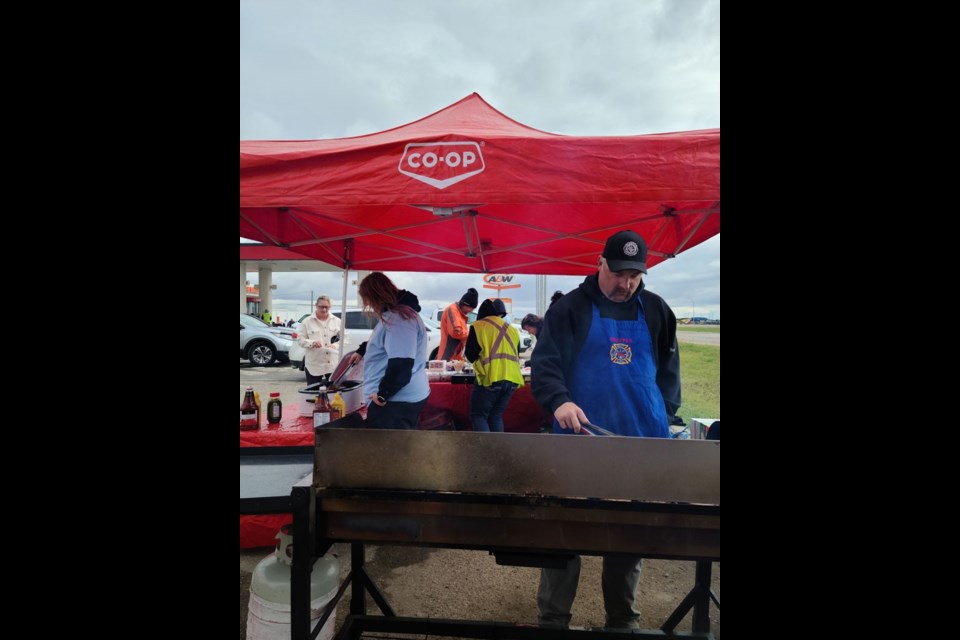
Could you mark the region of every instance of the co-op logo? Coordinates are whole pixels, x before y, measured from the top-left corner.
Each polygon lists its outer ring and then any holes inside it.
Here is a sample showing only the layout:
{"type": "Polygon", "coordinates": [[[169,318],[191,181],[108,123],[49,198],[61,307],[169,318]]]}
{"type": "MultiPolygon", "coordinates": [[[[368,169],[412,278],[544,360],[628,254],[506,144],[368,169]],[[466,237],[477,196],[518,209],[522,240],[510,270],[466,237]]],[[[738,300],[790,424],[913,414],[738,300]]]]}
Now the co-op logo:
{"type": "Polygon", "coordinates": [[[479,144],[475,142],[436,142],[432,143],[410,143],[406,145],[398,168],[399,172],[441,190],[484,171],[485,166],[479,144]]]}

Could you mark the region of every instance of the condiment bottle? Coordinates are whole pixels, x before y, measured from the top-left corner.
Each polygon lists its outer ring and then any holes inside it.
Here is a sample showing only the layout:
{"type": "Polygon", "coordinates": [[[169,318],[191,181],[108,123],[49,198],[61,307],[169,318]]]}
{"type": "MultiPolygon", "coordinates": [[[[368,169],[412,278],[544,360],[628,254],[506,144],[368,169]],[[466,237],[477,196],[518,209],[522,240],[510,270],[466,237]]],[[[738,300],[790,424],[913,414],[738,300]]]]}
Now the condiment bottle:
{"type": "Polygon", "coordinates": [[[267,404],[267,419],[269,424],[276,424],[280,423],[282,415],[282,405],[279,392],[270,392],[270,399],[267,404]]]}
{"type": "Polygon", "coordinates": [[[313,424],[315,428],[328,424],[331,420],[330,407],[326,397],[325,390],[322,390],[316,397],[313,412],[313,424]]]}
{"type": "Polygon", "coordinates": [[[240,430],[256,430],[258,427],[258,411],[252,387],[246,387],[245,396],[240,408],[240,430]]]}
{"type": "Polygon", "coordinates": [[[331,410],[331,420],[336,420],[345,416],[345,404],[339,392],[336,392],[333,400],[330,404],[331,410]]]}
{"type": "Polygon", "coordinates": [[[254,392],[254,397],[256,405],[257,411],[257,428],[262,427],[262,416],[261,403],[258,392],[254,392]]]}

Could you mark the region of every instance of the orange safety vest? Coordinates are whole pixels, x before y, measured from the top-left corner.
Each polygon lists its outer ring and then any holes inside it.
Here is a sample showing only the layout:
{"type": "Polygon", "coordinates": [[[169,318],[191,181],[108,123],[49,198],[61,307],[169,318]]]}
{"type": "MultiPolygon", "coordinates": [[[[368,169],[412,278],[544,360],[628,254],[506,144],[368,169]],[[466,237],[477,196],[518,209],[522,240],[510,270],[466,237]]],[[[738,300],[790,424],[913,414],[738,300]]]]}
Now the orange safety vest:
{"type": "Polygon", "coordinates": [[[444,309],[441,319],[441,336],[437,358],[441,360],[462,360],[464,347],[468,336],[467,316],[460,310],[458,302],[454,302],[444,309]]]}

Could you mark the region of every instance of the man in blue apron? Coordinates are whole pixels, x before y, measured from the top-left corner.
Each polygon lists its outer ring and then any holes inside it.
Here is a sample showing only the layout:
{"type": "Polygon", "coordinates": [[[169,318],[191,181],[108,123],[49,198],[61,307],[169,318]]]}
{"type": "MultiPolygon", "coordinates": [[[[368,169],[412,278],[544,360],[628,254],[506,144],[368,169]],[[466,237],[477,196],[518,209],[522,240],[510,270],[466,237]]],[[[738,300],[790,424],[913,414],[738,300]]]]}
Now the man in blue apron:
{"type": "MultiPolygon", "coordinates": [[[[598,271],[552,305],[546,314],[532,358],[531,387],[536,400],[554,416],[554,433],[579,433],[581,423],[591,422],[623,436],[669,438],[669,424],[681,403],[679,357],[676,339],[676,317],[663,299],[644,289],[642,278],[646,271],[647,244],[640,235],[627,229],[608,238],[598,262],[598,271]]],[[[607,628],[639,628],[639,612],[634,601],[642,564],[640,557],[608,557],[603,558],[602,586],[607,628]]],[[[580,556],[575,556],[564,569],[542,569],[538,598],[539,622],[569,625],[580,572],[580,556]]]]}

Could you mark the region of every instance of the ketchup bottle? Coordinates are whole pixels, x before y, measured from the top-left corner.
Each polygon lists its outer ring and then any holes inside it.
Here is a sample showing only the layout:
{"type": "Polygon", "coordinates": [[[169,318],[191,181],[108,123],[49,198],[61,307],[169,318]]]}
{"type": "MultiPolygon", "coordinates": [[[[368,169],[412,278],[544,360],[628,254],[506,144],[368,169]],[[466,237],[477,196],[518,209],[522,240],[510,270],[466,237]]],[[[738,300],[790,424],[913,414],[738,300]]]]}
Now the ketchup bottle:
{"type": "Polygon", "coordinates": [[[256,430],[258,427],[259,416],[252,386],[247,388],[245,392],[245,396],[240,409],[240,430],[256,430]]]}

